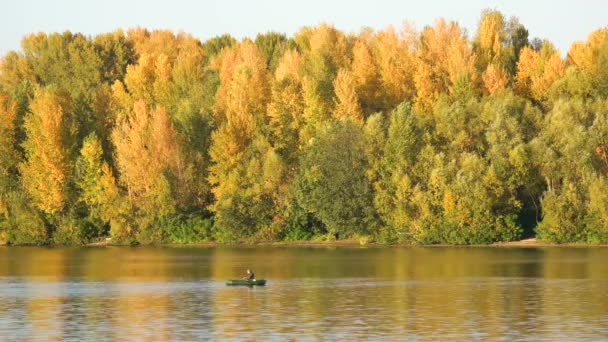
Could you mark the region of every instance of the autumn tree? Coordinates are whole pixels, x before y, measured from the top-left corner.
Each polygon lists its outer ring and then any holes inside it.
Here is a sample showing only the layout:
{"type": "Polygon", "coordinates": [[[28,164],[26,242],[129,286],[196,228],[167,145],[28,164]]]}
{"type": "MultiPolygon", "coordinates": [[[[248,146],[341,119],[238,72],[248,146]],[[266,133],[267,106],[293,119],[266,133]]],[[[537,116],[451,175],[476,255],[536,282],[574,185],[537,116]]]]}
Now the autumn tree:
{"type": "Polygon", "coordinates": [[[352,75],[355,85],[355,90],[358,95],[362,112],[366,117],[382,109],[382,91],[378,67],[368,43],[359,38],[353,46],[353,56],[351,68],[352,75]]]}
{"type": "Polygon", "coordinates": [[[216,238],[224,241],[235,241],[243,238],[266,239],[275,235],[273,224],[279,205],[276,200],[282,176],[282,161],[264,136],[267,129],[267,105],[269,98],[269,77],[267,73],[266,64],[253,43],[247,41],[232,49],[224,50],[221,55],[220,76],[222,83],[218,91],[215,110],[216,119],[220,127],[212,134],[212,142],[209,153],[214,163],[210,170],[209,178],[216,201],[211,208],[215,215],[215,223],[220,230],[216,238]],[[263,228],[271,229],[266,232],[263,228]]]}
{"type": "Polygon", "coordinates": [[[221,57],[219,67],[221,85],[217,93],[215,107],[216,122],[221,123],[227,122],[243,132],[240,136],[247,140],[253,132],[255,124],[261,124],[264,120],[269,94],[268,77],[265,62],[259,54],[255,45],[250,42],[245,42],[236,48],[224,50],[221,57]]]}
{"type": "Polygon", "coordinates": [[[476,34],[473,40],[473,51],[476,57],[475,65],[479,73],[483,73],[483,79],[485,88],[490,94],[494,93],[497,89],[505,86],[511,79],[515,73],[515,66],[521,49],[528,44],[528,32],[519,22],[517,18],[513,17],[508,20],[498,11],[492,10],[484,10],[481,15],[476,34]]]}
{"type": "Polygon", "coordinates": [[[93,42],[98,55],[101,61],[101,76],[103,81],[111,84],[117,80],[123,80],[126,73],[127,66],[134,63],[135,59],[132,42],[128,40],[126,36],[122,30],[118,30],[111,33],[103,34],[95,36],[93,42]]]}
{"type": "Polygon", "coordinates": [[[263,241],[364,236],[379,242],[452,243],[487,243],[534,236],[556,242],[606,243],[608,155],[607,109],[608,79],[608,31],[604,28],[591,32],[585,41],[572,44],[566,60],[549,41],[528,38],[528,30],[517,20],[494,10],[483,10],[476,30],[470,37],[457,23],[442,19],[418,32],[412,24],[348,33],[326,24],[302,28],[291,37],[274,31],[238,40],[226,34],[202,41],[186,33],[136,28],[91,36],[71,32],[30,34],[23,38],[21,48],[0,57],[0,242],[15,244],[80,244],[109,235],[117,242],[263,241]]]}
{"type": "Polygon", "coordinates": [[[55,214],[64,211],[68,203],[69,191],[69,181],[71,176],[72,168],[69,152],[69,147],[71,143],[71,136],[68,124],[69,120],[68,116],[70,111],[69,102],[57,91],[53,89],[41,89],[36,92],[35,98],[30,105],[31,112],[25,119],[24,125],[27,137],[23,145],[26,160],[20,164],[21,180],[23,186],[39,209],[48,214],[55,214]]]}
{"type": "Polygon", "coordinates": [[[69,32],[61,34],[56,33],[48,35],[42,33],[26,36],[21,43],[24,55],[35,75],[38,82],[43,86],[52,85],[68,93],[73,100],[79,100],[88,101],[101,81],[101,61],[93,43],[81,34],[73,34],[69,32]]]}
{"type": "Polygon", "coordinates": [[[304,122],[303,114],[304,110],[304,99],[302,94],[303,58],[296,50],[291,50],[284,54],[276,70],[271,90],[271,100],[268,106],[268,110],[269,124],[272,131],[272,140],[273,144],[289,164],[296,165],[298,157],[297,154],[301,145],[300,138],[300,132],[303,128],[304,122]]]}
{"type": "Polygon", "coordinates": [[[257,34],[254,42],[260,53],[265,61],[267,68],[271,73],[275,71],[281,58],[285,52],[294,48],[295,46],[295,42],[288,40],[284,34],[273,32],[268,32],[267,34],[257,34]]]}
{"type": "Polygon", "coordinates": [[[536,51],[528,47],[524,47],[521,51],[517,65],[517,72],[513,88],[520,95],[536,101],[546,106],[550,105],[549,96],[550,91],[553,84],[564,75],[565,69],[565,64],[562,60],[557,50],[548,42],[544,42],[540,50],[536,51]]]}
{"type": "Polygon", "coordinates": [[[605,69],[608,64],[608,29],[600,29],[589,34],[586,42],[579,42],[572,44],[568,53],[568,63],[570,66],[567,71],[564,84],[565,89],[561,93],[567,96],[581,96],[585,97],[598,96],[606,96],[608,93],[608,74],[605,69]]]}
{"type": "Polygon", "coordinates": [[[78,202],[85,206],[88,213],[88,222],[92,228],[87,233],[92,237],[104,235],[108,233],[119,241],[129,236],[132,228],[128,222],[129,207],[125,197],[120,193],[109,165],[104,160],[102,146],[94,132],[84,140],[76,166],[76,182],[79,192],[78,202]]]}
{"type": "Polygon", "coordinates": [[[13,185],[17,180],[15,170],[19,159],[19,155],[16,149],[15,126],[16,104],[4,94],[0,93],[0,241],[6,241],[6,230],[8,230],[7,222],[9,217],[8,206],[9,195],[15,186],[13,185]]]}
{"type": "Polygon", "coordinates": [[[16,147],[16,116],[17,104],[8,96],[0,92],[0,177],[0,188],[4,194],[9,184],[9,179],[13,177],[16,170],[16,166],[19,160],[19,154],[16,147]]]}
{"type": "Polygon", "coordinates": [[[297,33],[295,39],[301,50],[304,58],[304,66],[305,74],[302,81],[305,105],[304,114],[305,120],[312,130],[319,124],[327,119],[333,110],[334,88],[333,83],[339,69],[346,66],[348,62],[347,53],[348,49],[346,37],[333,27],[326,24],[322,24],[312,29],[306,28],[297,33]]]}
{"type": "Polygon", "coordinates": [[[334,81],[334,91],[336,95],[336,103],[333,116],[337,118],[343,118],[348,117],[355,121],[362,122],[363,116],[356,91],[355,82],[351,74],[348,70],[340,69],[334,81]]]}
{"type": "MultiPolygon", "coordinates": [[[[153,46],[144,49],[145,53],[141,55],[137,64],[129,66],[125,78],[126,90],[122,82],[115,82],[112,88],[112,96],[118,117],[124,117],[131,107],[134,100],[141,99],[146,101],[149,106],[161,105],[168,112],[171,123],[175,129],[177,142],[182,148],[184,156],[181,178],[183,185],[178,188],[181,192],[177,196],[182,205],[188,204],[194,209],[202,210],[210,201],[209,185],[206,180],[208,163],[207,151],[210,143],[211,129],[213,122],[212,116],[213,100],[217,87],[216,82],[217,74],[208,67],[202,44],[192,40],[189,36],[173,36],[171,43],[175,49],[165,51],[153,46]]],[[[171,36],[159,33],[164,40],[171,36]]]]}
{"type": "Polygon", "coordinates": [[[145,231],[159,220],[175,213],[180,199],[178,195],[182,185],[183,157],[181,149],[175,138],[176,133],[163,106],[150,110],[143,101],[137,101],[130,115],[117,125],[112,135],[113,141],[116,148],[116,161],[119,172],[119,178],[121,183],[127,190],[129,202],[137,211],[140,221],[141,229],[144,234],[151,233],[145,231]]]}
{"type": "MultiPolygon", "coordinates": [[[[379,32],[374,36],[373,43],[374,47],[373,54],[375,62],[378,66],[378,75],[381,82],[379,103],[374,104],[376,110],[382,109],[387,111],[392,109],[404,100],[411,100],[415,96],[416,88],[414,77],[417,68],[417,64],[414,47],[418,39],[418,35],[411,25],[404,25],[403,29],[401,33],[397,33],[393,27],[389,27],[379,32]]],[[[370,63],[366,62],[365,51],[360,48],[354,50],[354,58],[353,71],[357,76],[362,74],[361,68],[370,63]]],[[[373,72],[372,68],[367,72],[373,72]]],[[[372,78],[374,74],[367,76],[372,78]]],[[[370,86],[373,87],[373,81],[370,86]]]]}
{"type": "Polygon", "coordinates": [[[421,32],[417,56],[418,66],[414,78],[417,92],[413,108],[422,113],[430,113],[433,103],[438,99],[440,94],[458,95],[458,91],[475,84],[475,75],[474,68],[475,58],[466,40],[464,33],[455,22],[449,22],[442,19],[436,21],[434,27],[427,27],[421,32]]]}

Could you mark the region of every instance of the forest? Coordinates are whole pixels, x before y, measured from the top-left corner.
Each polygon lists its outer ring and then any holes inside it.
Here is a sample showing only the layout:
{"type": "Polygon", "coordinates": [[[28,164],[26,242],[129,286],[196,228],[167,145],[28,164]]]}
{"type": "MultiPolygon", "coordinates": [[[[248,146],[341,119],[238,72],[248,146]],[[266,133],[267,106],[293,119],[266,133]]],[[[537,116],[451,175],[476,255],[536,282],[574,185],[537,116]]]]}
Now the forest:
{"type": "Polygon", "coordinates": [[[302,28],[291,37],[273,31],[239,41],[226,34],[204,41],[185,33],[137,28],[90,36],[77,33],[33,33],[22,38],[20,50],[6,53],[0,60],[0,242],[12,245],[78,245],[111,238],[113,243],[252,243],[274,241],[357,239],[362,243],[447,244],[484,244],[532,237],[554,243],[608,243],[608,26],[589,33],[586,41],[574,42],[563,56],[549,41],[531,37],[516,17],[508,18],[496,10],[482,11],[476,32],[470,36],[458,23],[441,18],[419,31],[411,24],[375,31],[365,27],[357,33],[342,32],[327,24],[302,28]]]}

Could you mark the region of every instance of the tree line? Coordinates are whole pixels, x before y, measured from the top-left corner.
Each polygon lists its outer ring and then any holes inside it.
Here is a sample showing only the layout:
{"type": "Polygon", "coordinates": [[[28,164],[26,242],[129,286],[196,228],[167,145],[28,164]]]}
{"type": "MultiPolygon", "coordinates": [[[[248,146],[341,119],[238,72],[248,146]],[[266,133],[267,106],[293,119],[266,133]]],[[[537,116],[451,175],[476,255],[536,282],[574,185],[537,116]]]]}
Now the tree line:
{"type": "Polygon", "coordinates": [[[238,41],[227,34],[202,42],[187,34],[137,28],[89,37],[76,33],[31,34],[22,39],[21,50],[8,52],[0,61],[0,241],[11,244],[81,244],[110,236],[117,243],[243,242],[355,238],[383,243],[489,243],[535,236],[545,241],[607,243],[608,235],[608,27],[590,33],[586,41],[573,43],[564,59],[550,41],[528,38],[528,30],[515,18],[505,18],[499,11],[482,11],[476,33],[471,37],[455,22],[441,19],[417,32],[412,25],[375,31],[365,28],[356,33],[344,33],[327,24],[302,28],[291,37],[272,32],[238,41]]]}

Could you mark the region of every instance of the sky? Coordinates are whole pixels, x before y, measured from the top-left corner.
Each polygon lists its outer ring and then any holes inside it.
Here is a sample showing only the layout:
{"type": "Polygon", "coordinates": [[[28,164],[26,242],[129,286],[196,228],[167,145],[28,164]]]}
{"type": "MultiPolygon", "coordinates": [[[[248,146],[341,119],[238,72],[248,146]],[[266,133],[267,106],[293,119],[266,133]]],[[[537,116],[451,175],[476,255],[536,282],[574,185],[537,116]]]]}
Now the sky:
{"type": "Polygon", "coordinates": [[[399,27],[406,21],[414,24],[420,29],[427,25],[432,25],[436,18],[442,17],[456,21],[468,31],[469,38],[474,35],[481,10],[488,8],[500,10],[506,17],[516,16],[528,30],[531,38],[535,37],[551,40],[564,56],[572,42],[582,40],[593,30],[608,26],[608,0],[496,0],[492,1],[484,0],[419,0],[415,1],[403,0],[302,0],[298,1],[278,0],[235,0],[231,1],[199,0],[9,0],[3,6],[3,14],[0,20],[0,55],[20,48],[20,40],[25,34],[37,32],[62,32],[67,30],[92,35],[113,31],[119,28],[140,27],[151,29],[169,29],[176,32],[183,31],[203,40],[226,33],[238,38],[253,37],[257,34],[272,31],[285,33],[290,36],[304,26],[312,26],[325,22],[347,32],[358,32],[363,26],[378,30],[390,25],[399,27]]]}

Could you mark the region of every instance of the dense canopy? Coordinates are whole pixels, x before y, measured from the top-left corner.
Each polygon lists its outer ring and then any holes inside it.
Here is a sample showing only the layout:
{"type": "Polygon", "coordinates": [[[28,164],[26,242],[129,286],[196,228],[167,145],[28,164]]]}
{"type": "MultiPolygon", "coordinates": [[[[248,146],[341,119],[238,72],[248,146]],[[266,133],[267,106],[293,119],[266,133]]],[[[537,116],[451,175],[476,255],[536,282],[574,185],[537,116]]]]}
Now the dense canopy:
{"type": "Polygon", "coordinates": [[[76,33],[31,34],[22,39],[22,50],[8,53],[0,59],[0,241],[12,244],[80,244],[110,237],[116,242],[244,242],[350,238],[387,243],[489,243],[535,236],[546,241],[608,243],[608,27],[590,33],[586,41],[573,43],[565,58],[550,42],[529,38],[527,29],[515,18],[505,18],[499,11],[483,11],[476,33],[471,37],[455,22],[442,19],[418,32],[410,26],[344,33],[327,24],[302,28],[292,37],[272,32],[239,41],[227,35],[202,42],[187,34],[137,28],[89,37],[76,33]]]}

